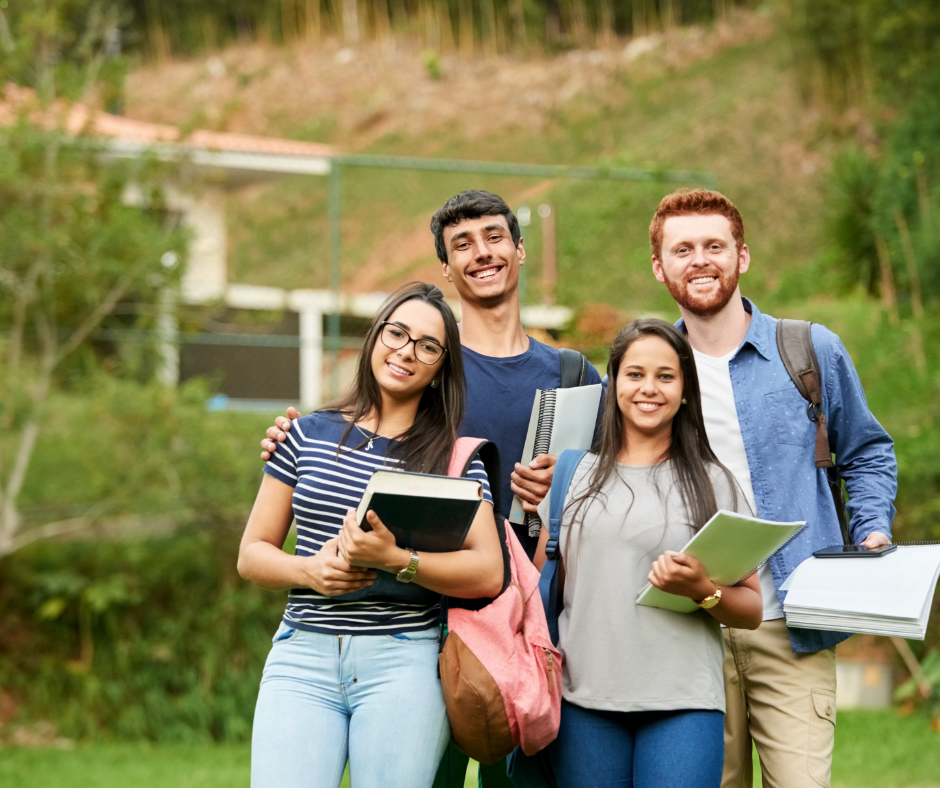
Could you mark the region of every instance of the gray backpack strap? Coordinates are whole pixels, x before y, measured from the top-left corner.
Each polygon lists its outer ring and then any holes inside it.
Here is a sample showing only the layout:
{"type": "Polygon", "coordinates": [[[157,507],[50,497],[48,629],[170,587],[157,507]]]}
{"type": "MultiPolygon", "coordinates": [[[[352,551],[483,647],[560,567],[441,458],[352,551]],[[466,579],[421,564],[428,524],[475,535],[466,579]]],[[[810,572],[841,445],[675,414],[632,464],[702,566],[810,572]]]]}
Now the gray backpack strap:
{"type": "Polygon", "coordinates": [[[781,359],[795,385],[804,399],[808,401],[807,415],[816,425],[815,456],[815,467],[820,468],[829,468],[833,465],[831,455],[826,418],[822,411],[821,379],[818,362],[812,342],[810,323],[802,320],[780,319],[777,323],[776,337],[781,359]]]}
{"type": "Polygon", "coordinates": [[[578,387],[584,385],[586,378],[588,361],[586,357],[578,351],[566,348],[559,348],[559,356],[561,387],[566,388],[578,387]]]}
{"type": "Polygon", "coordinates": [[[827,477],[842,535],[844,544],[849,545],[854,544],[851,536],[844,492],[839,468],[833,464],[825,416],[822,412],[821,375],[811,336],[811,323],[801,320],[781,319],[777,322],[776,339],[782,362],[801,396],[808,401],[807,414],[809,419],[816,424],[815,455],[815,467],[827,469],[827,477]]]}

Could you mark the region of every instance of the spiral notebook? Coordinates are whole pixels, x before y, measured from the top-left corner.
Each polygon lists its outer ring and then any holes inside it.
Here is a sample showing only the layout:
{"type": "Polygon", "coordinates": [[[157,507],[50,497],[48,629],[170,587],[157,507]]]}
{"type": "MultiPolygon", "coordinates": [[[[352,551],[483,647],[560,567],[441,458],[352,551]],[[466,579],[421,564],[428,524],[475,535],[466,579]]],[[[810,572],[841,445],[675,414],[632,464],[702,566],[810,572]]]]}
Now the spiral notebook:
{"type": "Polygon", "coordinates": [[[784,582],[781,588],[787,592],[783,607],[789,626],[805,628],[924,639],[940,570],[940,542],[898,544],[899,550],[872,560],[846,560],[834,561],[812,557],[802,562],[784,582]]]}
{"type": "MultiPolygon", "coordinates": [[[[734,585],[757,570],[770,556],[800,533],[805,526],[805,522],[780,522],[764,520],[720,509],[693,537],[681,551],[698,559],[705,567],[708,577],[719,585],[734,585]]],[[[684,613],[694,612],[700,609],[694,601],[686,597],[669,594],[647,583],[637,597],[636,604],[684,613]]]]}
{"type": "MultiPolygon", "coordinates": [[[[556,455],[565,449],[584,450],[591,448],[596,423],[602,388],[601,383],[587,386],[541,390],[536,391],[526,439],[520,463],[527,466],[537,455],[547,453],[556,455]]],[[[537,536],[541,525],[537,515],[526,516],[519,498],[514,496],[509,516],[511,522],[519,525],[528,524],[530,536],[537,536]]]]}

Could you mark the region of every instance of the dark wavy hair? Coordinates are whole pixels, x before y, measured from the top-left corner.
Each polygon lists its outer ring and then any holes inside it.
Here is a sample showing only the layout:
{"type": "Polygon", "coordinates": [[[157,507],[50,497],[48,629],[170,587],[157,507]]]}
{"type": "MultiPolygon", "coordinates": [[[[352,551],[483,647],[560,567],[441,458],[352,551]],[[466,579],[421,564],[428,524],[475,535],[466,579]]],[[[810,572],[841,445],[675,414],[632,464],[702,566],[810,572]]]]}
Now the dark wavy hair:
{"type": "Polygon", "coordinates": [[[339,413],[349,420],[339,445],[345,444],[356,422],[375,412],[380,422],[382,414],[382,399],[371,365],[372,354],[383,325],[400,305],[412,300],[418,300],[437,309],[443,318],[445,330],[444,344],[446,349],[437,376],[439,387],[427,386],[422,395],[414,422],[410,428],[397,439],[401,442],[403,467],[408,470],[427,473],[446,474],[451,454],[465,410],[465,377],[457,322],[440,289],[432,284],[413,282],[403,286],[389,297],[373,318],[358,359],[355,377],[347,390],[336,400],[323,406],[318,410],[339,413]]]}
{"type": "Polygon", "coordinates": [[[437,255],[441,263],[446,263],[448,259],[443,237],[444,229],[469,219],[477,219],[484,216],[504,216],[514,244],[517,248],[521,238],[521,231],[516,216],[502,198],[491,192],[480,190],[467,190],[454,196],[435,212],[431,221],[431,230],[434,235],[437,255]]]}
{"type": "Polygon", "coordinates": [[[695,532],[701,528],[718,509],[709,471],[709,465],[721,467],[729,480],[733,493],[733,505],[737,507],[737,483],[730,471],[719,462],[708,441],[702,413],[699,383],[691,347],[685,335],[669,322],[655,318],[642,318],[630,322],[621,329],[611,346],[607,370],[608,388],[600,435],[592,450],[598,458],[590,473],[588,489],[573,498],[565,508],[573,507],[572,524],[582,515],[588,502],[600,495],[605,484],[616,471],[617,459],[626,443],[623,417],[618,406],[617,389],[619,368],[629,347],[639,339],[651,336],[662,338],[678,355],[682,377],[684,402],[672,420],[671,444],[659,461],[672,460],[681,499],[695,532]]]}

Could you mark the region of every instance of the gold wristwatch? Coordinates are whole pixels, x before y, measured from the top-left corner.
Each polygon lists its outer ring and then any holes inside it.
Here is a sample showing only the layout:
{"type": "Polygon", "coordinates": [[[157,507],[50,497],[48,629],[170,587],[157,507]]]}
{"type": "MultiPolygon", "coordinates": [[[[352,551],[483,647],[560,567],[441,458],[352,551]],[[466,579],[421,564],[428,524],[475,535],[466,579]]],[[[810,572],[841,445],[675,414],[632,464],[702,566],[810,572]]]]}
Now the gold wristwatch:
{"type": "Polygon", "coordinates": [[[695,603],[702,609],[709,609],[715,607],[720,602],[722,594],[721,589],[716,585],[714,593],[695,603]]]}
{"type": "Polygon", "coordinates": [[[413,549],[409,548],[411,554],[411,558],[407,566],[399,571],[396,576],[396,578],[399,582],[406,583],[412,582],[417,572],[419,557],[417,552],[413,549]]]}

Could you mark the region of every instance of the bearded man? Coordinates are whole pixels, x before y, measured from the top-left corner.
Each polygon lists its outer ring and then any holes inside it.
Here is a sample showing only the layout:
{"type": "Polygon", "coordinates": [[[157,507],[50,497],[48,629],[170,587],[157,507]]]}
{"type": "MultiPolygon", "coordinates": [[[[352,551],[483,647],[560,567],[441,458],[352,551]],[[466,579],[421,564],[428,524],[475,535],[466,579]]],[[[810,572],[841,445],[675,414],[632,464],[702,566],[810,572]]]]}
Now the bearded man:
{"type": "MultiPolygon", "coordinates": [[[[679,191],[662,199],[650,225],[653,273],[676,300],[696,361],[707,433],[716,457],[734,473],[755,515],[775,521],[807,521],[807,527],[758,571],[764,600],[764,622],[757,631],[725,629],[725,762],[721,788],[750,788],[753,782],[752,743],[757,747],[765,788],[815,788],[829,785],[836,716],[835,644],[849,635],[786,627],[780,583],[816,549],[843,542],[825,471],[814,464],[815,425],[807,417],[807,406],[781,361],[775,335],[777,319],[761,313],[740,291],[739,277],[748,271],[751,261],[741,215],[731,201],[717,192],[699,189],[679,191]]],[[[850,531],[855,542],[871,548],[890,543],[897,469],[892,440],[871,413],[851,358],[838,337],[822,325],[812,325],[812,338],[819,364],[823,399],[822,412],[827,417],[830,443],[849,494],[850,531]]]]}

